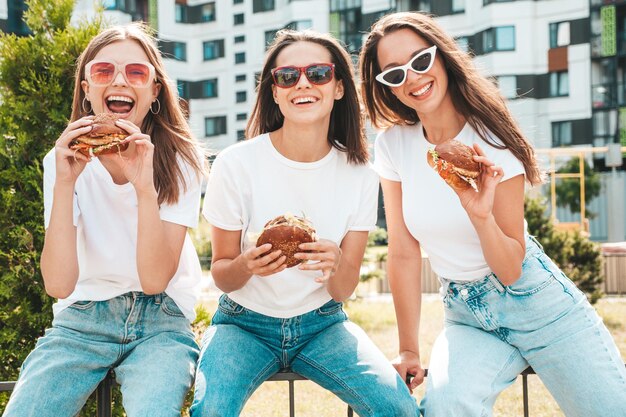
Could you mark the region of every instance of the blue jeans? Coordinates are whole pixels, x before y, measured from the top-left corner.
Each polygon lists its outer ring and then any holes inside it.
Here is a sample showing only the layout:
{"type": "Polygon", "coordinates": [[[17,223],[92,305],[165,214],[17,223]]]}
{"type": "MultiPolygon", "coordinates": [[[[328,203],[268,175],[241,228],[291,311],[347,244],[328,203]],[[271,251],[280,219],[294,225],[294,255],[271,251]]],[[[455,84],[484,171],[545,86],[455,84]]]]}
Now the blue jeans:
{"type": "Polygon", "coordinates": [[[584,295],[545,254],[535,238],[527,237],[521,278],[510,286],[503,286],[493,274],[475,282],[463,283],[441,279],[443,300],[445,309],[445,328],[435,343],[429,366],[426,392],[420,407],[425,417],[460,416],[466,417],[491,416],[496,396],[514,381],[519,373],[529,365],[534,369],[567,416],[593,417],[626,416],[626,371],[620,354],[610,334],[597,314],[584,295]]]}
{"type": "Polygon", "coordinates": [[[250,311],[223,294],[210,327],[205,334],[196,377],[194,401],[191,408],[191,417],[235,417],[239,415],[246,401],[263,382],[282,368],[288,367],[334,393],[353,408],[360,417],[410,417],[419,415],[417,405],[404,383],[386,358],[367,336],[361,328],[348,320],[341,303],[330,301],[318,309],[299,316],[286,319],[270,317],[250,311]]]}
{"type": "Polygon", "coordinates": [[[192,383],[198,354],[198,348],[188,321],[171,298],[164,294],[148,296],[140,292],[132,292],[104,301],[88,301],[75,303],[58,314],[25,361],[15,388],[3,416],[8,417],[72,417],[77,415],[89,396],[111,368],[115,369],[116,378],[121,387],[124,407],[128,417],[179,417],[184,398],[192,383]]]}

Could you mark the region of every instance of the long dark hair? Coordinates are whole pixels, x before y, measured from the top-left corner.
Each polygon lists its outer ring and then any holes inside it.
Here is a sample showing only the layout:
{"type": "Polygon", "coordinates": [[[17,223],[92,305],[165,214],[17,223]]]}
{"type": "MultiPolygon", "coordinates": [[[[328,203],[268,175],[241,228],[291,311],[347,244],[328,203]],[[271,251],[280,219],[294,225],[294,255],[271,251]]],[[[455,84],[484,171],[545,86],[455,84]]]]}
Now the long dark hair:
{"type": "Polygon", "coordinates": [[[257,99],[246,128],[246,137],[250,138],[279,129],[283,125],[284,117],[278,106],[274,101],[272,88],[273,82],[271,71],[276,65],[277,56],[286,47],[297,42],[309,42],[319,44],[329,51],[332,61],[335,65],[335,77],[343,83],[344,93],[342,98],[335,101],[331,114],[328,135],[328,143],[340,151],[347,153],[348,161],[357,164],[365,163],[368,159],[367,143],[364,132],[363,119],[360,108],[358,95],[353,78],[353,67],[351,58],[337,40],[328,35],[308,30],[304,31],[281,30],[277,34],[267,53],[257,89],[257,99]]]}
{"type": "Polygon", "coordinates": [[[361,94],[369,117],[374,127],[383,128],[392,125],[411,125],[420,121],[415,110],[404,104],[392,93],[391,89],[376,81],[375,77],[381,70],[377,55],[378,42],[386,35],[402,29],[409,29],[430,43],[437,46],[437,56],[442,59],[448,76],[448,89],[455,109],[462,114],[479,136],[493,147],[509,149],[524,165],[527,181],[533,185],[541,183],[542,178],[532,146],[527,140],[506,105],[505,101],[494,83],[480,74],[474,65],[471,56],[460,49],[454,39],[443,30],[430,15],[414,12],[391,14],[383,17],[374,24],[360,54],[361,94]],[[496,143],[488,137],[489,131],[502,141],[503,145],[496,143]]]}
{"type": "Polygon", "coordinates": [[[162,85],[158,97],[160,104],[160,109],[156,115],[149,111],[142,122],[141,131],[150,136],[154,146],[154,180],[159,203],[176,203],[181,192],[181,187],[186,188],[186,177],[178,163],[177,157],[180,157],[190,165],[199,177],[205,173],[205,164],[201,147],[194,138],[180,105],[172,82],[165,72],[164,66],[154,38],[149,33],[149,28],[143,24],[134,23],[122,26],[117,26],[106,29],[92,39],[79,57],[75,75],[75,85],[71,121],[94,113],[90,110],[86,113],[82,106],[85,95],[80,83],[85,79],[85,67],[97,54],[103,48],[110,44],[125,40],[131,40],[137,42],[145,52],[151,64],[155,67],[157,82],[162,85]]]}

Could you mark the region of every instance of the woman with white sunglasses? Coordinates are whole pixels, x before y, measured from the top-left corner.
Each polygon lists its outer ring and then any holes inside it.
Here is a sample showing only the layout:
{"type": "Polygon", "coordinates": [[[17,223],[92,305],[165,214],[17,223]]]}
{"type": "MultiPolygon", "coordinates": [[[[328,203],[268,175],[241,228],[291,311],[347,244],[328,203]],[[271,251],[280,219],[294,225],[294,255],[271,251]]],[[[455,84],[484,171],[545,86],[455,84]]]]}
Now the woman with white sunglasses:
{"type": "Polygon", "coordinates": [[[387,359],[359,327],[347,319],[341,304],[355,290],[369,231],[374,228],[377,218],[378,177],[368,165],[368,154],[350,57],[330,35],[313,32],[280,31],[268,50],[260,78],[256,103],[248,123],[246,140],[222,151],[212,164],[202,213],[210,223],[213,253],[212,274],[218,288],[224,291],[210,327],[205,333],[196,377],[194,401],[191,408],[192,417],[212,416],[233,417],[239,416],[247,400],[264,381],[283,368],[289,368],[333,392],[362,416],[407,417],[420,415],[415,400],[387,359]],[[297,258],[307,262],[287,269],[285,254],[267,244],[256,247],[257,238],[269,220],[288,213],[306,217],[316,230],[318,241],[300,245],[297,258]]]}
{"type": "Polygon", "coordinates": [[[511,115],[495,85],[477,72],[469,55],[459,49],[453,38],[444,32],[431,17],[417,13],[399,13],[382,17],[372,28],[359,57],[363,99],[373,125],[385,129],[376,140],[375,165],[381,177],[389,237],[388,273],[398,319],[399,335],[399,355],[394,364],[401,377],[412,374],[411,390],[425,379],[419,353],[419,336],[422,246],[439,278],[445,311],[445,328],[436,341],[430,359],[426,393],[420,407],[426,417],[458,416],[473,417],[491,416],[495,399],[529,364],[536,371],[567,416],[626,416],[626,372],[613,339],[587,299],[545,254],[536,240],[527,233],[523,213],[525,182],[534,185],[542,181],[532,148],[511,115]],[[454,139],[475,149],[474,160],[482,164],[477,189],[454,190],[427,163],[427,153],[438,144],[454,139]]]}
{"type": "Polygon", "coordinates": [[[201,149],[192,136],[154,40],[142,25],[133,24],[106,29],[93,38],[80,56],[76,67],[74,96],[70,123],[44,159],[44,212],[46,232],[41,261],[41,269],[47,294],[58,299],[53,308],[53,323],[24,362],[18,381],[3,416],[8,417],[72,417],[77,415],[90,395],[112,368],[121,387],[126,415],[130,417],[160,416],[179,417],[185,395],[191,386],[199,351],[191,325],[195,315],[194,311],[196,288],[202,275],[197,255],[186,229],[197,225],[204,163],[201,149]],[[70,148],[73,141],[91,131],[96,117],[100,119],[103,114],[113,114],[118,127],[128,134],[116,153],[88,156],[70,148]]]}

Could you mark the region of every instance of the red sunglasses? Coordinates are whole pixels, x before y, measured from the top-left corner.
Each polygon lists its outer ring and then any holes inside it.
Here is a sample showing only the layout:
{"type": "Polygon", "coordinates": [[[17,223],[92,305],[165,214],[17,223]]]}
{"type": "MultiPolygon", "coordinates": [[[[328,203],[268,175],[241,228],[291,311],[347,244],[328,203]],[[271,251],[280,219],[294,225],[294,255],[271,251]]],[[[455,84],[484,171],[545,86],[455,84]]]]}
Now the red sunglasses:
{"type": "Polygon", "coordinates": [[[271,71],[274,82],[277,87],[284,88],[288,88],[292,87],[298,83],[303,72],[310,83],[316,85],[323,85],[328,83],[333,79],[335,66],[334,64],[326,63],[316,63],[304,67],[288,66],[277,67],[271,71]]]}

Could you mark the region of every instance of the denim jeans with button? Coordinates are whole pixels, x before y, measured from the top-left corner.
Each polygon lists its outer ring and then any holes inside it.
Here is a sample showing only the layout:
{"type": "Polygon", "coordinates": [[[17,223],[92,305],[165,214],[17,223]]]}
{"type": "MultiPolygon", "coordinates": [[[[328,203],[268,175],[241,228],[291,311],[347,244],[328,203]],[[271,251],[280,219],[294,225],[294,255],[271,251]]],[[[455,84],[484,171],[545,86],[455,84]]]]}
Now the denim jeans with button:
{"type": "Polygon", "coordinates": [[[481,280],[472,282],[457,282],[441,279],[443,301],[445,309],[445,326],[435,343],[430,361],[426,392],[420,407],[425,417],[476,417],[491,416],[496,396],[514,381],[520,372],[531,365],[568,417],[609,417],[626,416],[626,372],[622,358],[611,336],[593,307],[588,302],[585,296],[545,254],[539,243],[529,235],[526,240],[526,253],[522,268],[522,276],[511,286],[503,286],[493,273],[481,280]]]}
{"type": "Polygon", "coordinates": [[[282,368],[288,367],[334,393],[353,408],[360,417],[414,417],[419,415],[416,402],[399,376],[388,360],[358,326],[348,320],[341,303],[330,301],[317,310],[287,319],[270,317],[248,310],[223,294],[210,327],[205,334],[196,377],[194,401],[191,408],[191,417],[235,417],[239,415],[245,403],[251,395],[263,382],[282,368]]]}
{"type": "Polygon", "coordinates": [[[164,293],[150,296],[135,291],[104,301],[92,301],[78,302],[60,312],[24,362],[20,375],[3,417],[73,417],[77,415],[87,399],[110,369],[115,369],[116,378],[121,387],[127,417],[179,417],[185,395],[192,385],[198,350],[190,324],[172,299],[164,293]]]}

